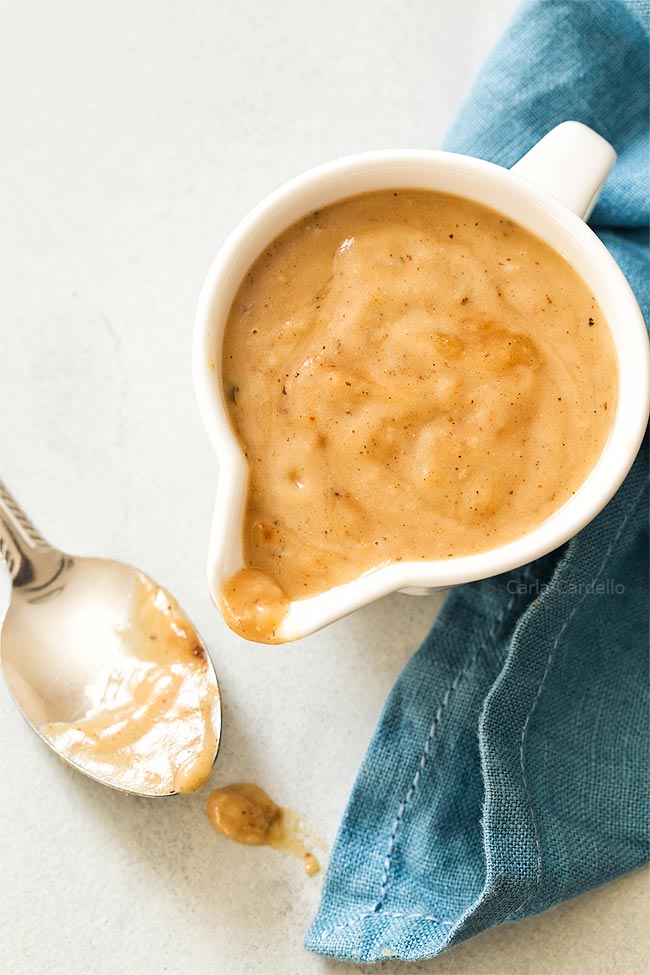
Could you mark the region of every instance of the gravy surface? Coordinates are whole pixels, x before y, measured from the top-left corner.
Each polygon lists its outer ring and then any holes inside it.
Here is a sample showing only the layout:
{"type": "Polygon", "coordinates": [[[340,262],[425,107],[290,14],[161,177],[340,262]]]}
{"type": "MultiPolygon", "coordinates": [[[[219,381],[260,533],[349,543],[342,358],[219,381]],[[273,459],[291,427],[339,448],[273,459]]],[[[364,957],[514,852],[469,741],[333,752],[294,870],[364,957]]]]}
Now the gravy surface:
{"type": "Polygon", "coordinates": [[[591,292],[564,258],[534,235],[495,212],[466,199],[426,191],[402,190],[362,194],[315,212],[280,235],[252,265],[232,304],[223,339],[223,382],[232,423],[248,460],[249,486],[243,543],[247,569],[224,587],[223,610],[230,627],[248,638],[274,643],[286,601],[308,597],[393,561],[452,559],[494,548],[536,528],[572,496],[595,464],[607,440],[616,403],[618,382],[614,347],[604,317],[591,292]]]}
{"type": "Polygon", "coordinates": [[[245,845],[264,845],[272,847],[301,860],[305,874],[312,875],[319,871],[320,865],[312,851],[307,848],[304,827],[301,817],[293,810],[278,806],[263,789],[251,783],[242,783],[229,786],[211,792],[207,802],[207,813],[214,828],[223,835],[245,845]]]}
{"type": "Polygon", "coordinates": [[[212,717],[216,691],[204,648],[195,630],[174,599],[141,573],[134,594],[129,624],[118,632],[128,653],[130,666],[108,673],[100,704],[88,716],[79,721],[50,723],[39,729],[67,757],[99,777],[110,771],[111,781],[126,790],[143,788],[163,795],[175,792],[191,792],[200,789],[209,778],[218,747],[212,717]]]}

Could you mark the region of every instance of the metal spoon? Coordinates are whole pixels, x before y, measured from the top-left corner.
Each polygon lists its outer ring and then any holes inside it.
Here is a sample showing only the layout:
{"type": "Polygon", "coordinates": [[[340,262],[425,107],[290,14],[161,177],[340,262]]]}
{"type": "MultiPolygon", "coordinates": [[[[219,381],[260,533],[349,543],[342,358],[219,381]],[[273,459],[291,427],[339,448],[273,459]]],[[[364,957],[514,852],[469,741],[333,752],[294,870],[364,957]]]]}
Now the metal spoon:
{"type": "MultiPolygon", "coordinates": [[[[6,565],[12,584],[11,600],[0,629],[0,657],[5,679],[17,704],[34,731],[66,762],[97,781],[131,794],[153,796],[174,794],[173,788],[161,792],[146,783],[126,788],[111,771],[90,770],[64,753],[41,731],[44,725],[53,722],[80,722],[97,708],[105,689],[107,672],[118,678],[134,661],[120,634],[128,627],[134,587],[148,578],[130,565],[105,559],[71,557],[47,544],[0,482],[0,563],[6,565]]],[[[216,673],[202,642],[187,619],[197,643],[196,654],[206,658],[205,680],[209,681],[214,746],[211,766],[217,753],[221,729],[221,709],[216,673]]]]}

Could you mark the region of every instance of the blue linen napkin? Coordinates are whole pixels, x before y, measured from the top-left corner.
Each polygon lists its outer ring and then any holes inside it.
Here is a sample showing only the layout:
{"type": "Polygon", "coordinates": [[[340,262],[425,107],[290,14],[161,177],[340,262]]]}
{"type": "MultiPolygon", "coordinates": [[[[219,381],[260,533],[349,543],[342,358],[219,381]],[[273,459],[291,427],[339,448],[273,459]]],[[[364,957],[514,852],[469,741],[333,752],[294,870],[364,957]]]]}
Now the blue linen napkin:
{"type": "MultiPolygon", "coordinates": [[[[650,830],[645,778],[649,755],[648,696],[647,559],[648,443],[622,487],[600,516],[562,549],[516,572],[452,590],[428,638],[402,672],[388,700],[356,781],[333,851],[319,911],[305,939],[307,949],[354,961],[426,958],[500,923],[533,915],[643,864],[648,858],[650,830]]],[[[484,67],[445,147],[510,166],[556,123],[575,118],[593,127],[612,143],[620,155],[591,221],[625,272],[648,319],[648,47],[650,2],[538,0],[524,5],[484,67]]]]}

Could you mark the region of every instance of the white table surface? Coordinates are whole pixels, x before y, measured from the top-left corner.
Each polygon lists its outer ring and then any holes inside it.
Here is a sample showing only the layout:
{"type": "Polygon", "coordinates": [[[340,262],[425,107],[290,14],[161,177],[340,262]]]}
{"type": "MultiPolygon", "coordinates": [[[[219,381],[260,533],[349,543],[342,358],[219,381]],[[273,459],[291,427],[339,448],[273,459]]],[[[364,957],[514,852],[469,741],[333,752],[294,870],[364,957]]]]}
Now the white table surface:
{"type": "MultiPolygon", "coordinates": [[[[197,624],[216,662],[224,698],[224,738],[213,783],[252,779],[305,814],[331,844],[363,753],[393,680],[428,628],[441,601],[395,595],[294,646],[257,648],[231,635],[210,603],[203,571],[217,470],[194,401],[189,365],[193,310],[205,270],[228,230],[261,196],[287,178],[322,160],[367,148],[437,146],[478,68],[512,12],[515,0],[275,0],[271,3],[65,0],[5,2],[0,7],[0,241],[1,279],[0,413],[1,475],[47,537],[73,553],[109,555],[134,562],[172,589],[197,624]]],[[[26,728],[3,685],[0,689],[0,967],[6,975],[178,975],[310,975],[357,970],[307,954],[300,943],[318,902],[322,877],[311,879],[274,851],[245,849],[216,836],[203,812],[205,795],[158,802],[129,799],[84,779],[60,763],[26,728]]],[[[440,958],[414,966],[382,965],[383,973],[634,973],[648,970],[647,879],[642,871],[530,921],[491,932],[440,958]]]]}

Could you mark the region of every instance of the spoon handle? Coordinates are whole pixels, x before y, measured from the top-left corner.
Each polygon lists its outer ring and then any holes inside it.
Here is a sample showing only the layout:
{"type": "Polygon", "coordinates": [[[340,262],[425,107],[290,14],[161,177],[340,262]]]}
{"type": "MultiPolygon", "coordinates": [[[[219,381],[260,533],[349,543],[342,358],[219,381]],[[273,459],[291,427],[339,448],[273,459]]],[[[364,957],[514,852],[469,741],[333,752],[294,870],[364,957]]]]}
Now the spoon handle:
{"type": "Polygon", "coordinates": [[[36,548],[49,546],[43,538],[12,496],[0,479],[0,516],[4,520],[8,520],[29,546],[36,548]]]}
{"type": "Polygon", "coordinates": [[[63,561],[62,556],[46,542],[0,480],[0,563],[4,563],[10,575],[13,587],[18,588],[27,587],[31,590],[40,589],[45,579],[51,580],[56,569],[63,561]]]}

